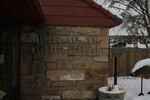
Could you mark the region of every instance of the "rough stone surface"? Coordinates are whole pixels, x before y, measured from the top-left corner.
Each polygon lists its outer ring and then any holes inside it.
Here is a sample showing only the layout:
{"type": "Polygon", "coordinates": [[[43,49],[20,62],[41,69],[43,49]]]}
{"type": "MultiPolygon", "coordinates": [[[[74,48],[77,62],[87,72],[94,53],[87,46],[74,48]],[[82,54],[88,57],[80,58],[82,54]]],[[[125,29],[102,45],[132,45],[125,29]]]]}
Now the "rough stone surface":
{"type": "Polygon", "coordinates": [[[54,62],[48,62],[47,64],[46,62],[47,67],[47,71],[48,70],[56,69],[56,63],[54,62]]]}
{"type": "Polygon", "coordinates": [[[87,80],[83,81],[77,81],[77,85],[78,89],[82,89],[91,90],[96,90],[100,87],[105,85],[106,84],[105,81],[99,80],[87,80]]]}
{"type": "Polygon", "coordinates": [[[74,81],[81,80],[85,80],[85,71],[77,70],[70,70],[72,71],[68,70],[59,70],[61,71],[55,70],[48,70],[47,73],[47,78],[53,81],[62,81],[64,80],[68,81],[66,80],[74,81]]]}
{"type": "MultiPolygon", "coordinates": [[[[103,80],[108,76],[108,72],[106,71],[104,71],[104,69],[100,69],[98,70],[90,70],[86,71],[86,79],[89,80],[103,80]]],[[[107,69],[105,69],[105,70],[106,70],[107,69]]]]}
{"type": "Polygon", "coordinates": [[[81,99],[79,100],[84,99],[89,99],[96,98],[96,97],[93,91],[83,90],[67,90],[69,91],[64,91],[62,95],[63,100],[64,99],[65,99],[69,100],[67,99],[71,100],[72,99],[76,100],[81,99]]]}
{"type": "Polygon", "coordinates": [[[23,31],[21,35],[21,99],[24,100],[97,100],[98,97],[97,90],[100,87],[106,85],[107,78],[108,74],[108,53],[109,55],[108,46],[108,30],[107,28],[79,26],[45,26],[43,27],[24,27],[23,31]],[[46,42],[49,36],[51,37],[57,35],[59,37],[55,37],[48,41],[56,43],[50,43],[46,42]],[[41,38],[37,35],[38,31],[40,36],[44,35],[46,36],[41,38]],[[62,38],[59,38],[63,37],[63,43],[59,42],[62,38]],[[69,38],[72,38],[72,40],[68,41],[69,38]],[[90,43],[86,43],[86,41],[90,41],[90,43]],[[88,38],[93,36],[95,38],[88,38]],[[75,35],[78,38],[74,38],[75,35]],[[98,43],[93,41],[98,41],[98,43]],[[70,37],[66,38],[65,36],[70,37]]]}
{"type": "Polygon", "coordinates": [[[109,58],[107,57],[95,57],[94,56],[93,61],[98,62],[108,62],[109,58]]]}
{"type": "Polygon", "coordinates": [[[62,100],[61,96],[57,95],[44,95],[43,97],[42,95],[42,100],[62,100]]]}
{"type": "Polygon", "coordinates": [[[101,68],[102,64],[100,63],[90,63],[86,62],[88,63],[75,63],[72,65],[72,69],[79,69],[84,70],[97,69],[101,69],[102,67],[101,68]]]}
{"type": "Polygon", "coordinates": [[[62,60],[58,60],[56,61],[57,69],[63,69],[61,70],[66,69],[72,69],[72,65],[71,61],[67,60],[68,61],[62,60]]]}
{"type": "Polygon", "coordinates": [[[71,87],[76,86],[76,82],[72,81],[63,81],[59,82],[52,82],[51,85],[53,87],[71,87]]]}

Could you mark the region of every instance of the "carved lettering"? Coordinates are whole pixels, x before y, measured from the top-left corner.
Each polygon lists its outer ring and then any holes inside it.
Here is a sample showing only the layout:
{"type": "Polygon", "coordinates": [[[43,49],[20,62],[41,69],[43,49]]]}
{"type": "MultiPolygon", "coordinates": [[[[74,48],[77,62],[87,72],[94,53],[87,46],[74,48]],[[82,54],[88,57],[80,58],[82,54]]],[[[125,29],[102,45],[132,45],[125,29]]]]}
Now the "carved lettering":
{"type": "Polygon", "coordinates": [[[96,46],[101,44],[103,40],[102,40],[103,38],[97,35],[84,34],[81,35],[77,33],[75,34],[67,34],[65,35],[55,34],[37,33],[33,41],[34,41],[33,47],[32,45],[31,48],[31,52],[32,54],[41,55],[45,55],[50,54],[55,55],[62,54],[74,56],[93,56],[106,55],[108,53],[107,50],[104,50],[99,47],[96,47],[96,46]],[[94,46],[92,45],[96,45],[94,46]]]}

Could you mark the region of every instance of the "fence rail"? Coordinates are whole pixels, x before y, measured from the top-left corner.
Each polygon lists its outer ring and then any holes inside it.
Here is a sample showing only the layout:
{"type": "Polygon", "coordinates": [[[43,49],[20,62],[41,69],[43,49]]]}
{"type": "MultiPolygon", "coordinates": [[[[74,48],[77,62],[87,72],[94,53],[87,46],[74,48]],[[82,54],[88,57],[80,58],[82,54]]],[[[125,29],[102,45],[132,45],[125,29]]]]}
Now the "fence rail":
{"type": "Polygon", "coordinates": [[[132,69],[137,61],[138,61],[145,58],[150,58],[150,49],[139,49],[133,48],[135,49],[131,48],[123,48],[119,49],[115,50],[115,49],[110,48],[109,59],[109,75],[112,76],[113,76],[114,72],[114,57],[113,52],[117,52],[117,50],[119,50],[120,51],[120,55],[118,57],[117,64],[118,68],[117,66],[117,71],[119,76],[129,76],[132,69]]]}

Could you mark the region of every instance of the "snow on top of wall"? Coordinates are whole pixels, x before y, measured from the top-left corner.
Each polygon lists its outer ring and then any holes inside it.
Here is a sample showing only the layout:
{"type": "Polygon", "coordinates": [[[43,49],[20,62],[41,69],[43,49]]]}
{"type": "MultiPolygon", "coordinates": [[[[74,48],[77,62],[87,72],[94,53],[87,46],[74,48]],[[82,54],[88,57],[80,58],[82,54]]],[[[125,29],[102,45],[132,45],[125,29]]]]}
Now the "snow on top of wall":
{"type": "Polygon", "coordinates": [[[135,45],[133,44],[126,44],[126,48],[135,48],[135,45]]]}
{"type": "Polygon", "coordinates": [[[150,65],[150,58],[146,58],[148,59],[144,59],[137,62],[131,72],[133,73],[137,70],[141,68],[146,65],[150,65]]]}
{"type": "MultiPolygon", "coordinates": [[[[127,44],[126,42],[126,46],[123,48],[133,48],[146,49],[147,48],[145,44],[142,44],[138,42],[137,45],[131,44],[127,44]]],[[[110,47],[112,47],[118,43],[110,43],[110,45],[109,43],[110,47]]],[[[150,44],[148,44],[148,47],[150,47],[150,44]]]]}
{"type": "MultiPolygon", "coordinates": [[[[147,48],[145,44],[142,44],[138,42],[137,45],[136,49],[137,48],[143,49],[147,48]]],[[[135,45],[133,44],[128,44],[127,43],[126,48],[135,48],[135,45]]]]}
{"type": "Polygon", "coordinates": [[[146,45],[144,44],[142,44],[138,42],[138,48],[142,48],[140,49],[146,48],[146,45]]]}

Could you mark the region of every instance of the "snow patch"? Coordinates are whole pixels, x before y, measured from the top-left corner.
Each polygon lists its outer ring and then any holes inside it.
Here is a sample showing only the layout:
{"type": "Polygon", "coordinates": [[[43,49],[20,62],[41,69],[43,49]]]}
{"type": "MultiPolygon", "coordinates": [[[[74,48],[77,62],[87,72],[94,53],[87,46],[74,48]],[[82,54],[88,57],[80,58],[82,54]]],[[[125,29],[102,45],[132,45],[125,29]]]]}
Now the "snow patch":
{"type": "Polygon", "coordinates": [[[150,58],[146,58],[148,59],[144,59],[137,62],[131,72],[132,72],[132,73],[146,65],[150,65],[150,58]]]}
{"type": "MultiPolygon", "coordinates": [[[[118,77],[118,83],[119,87],[120,87],[124,88],[125,92],[125,96],[124,100],[150,100],[150,95],[146,94],[150,91],[150,88],[149,83],[150,85],[150,80],[144,79],[143,80],[143,90],[144,96],[139,96],[137,95],[141,92],[140,88],[141,90],[141,78],[139,77],[135,77],[125,76],[123,77],[118,77]]],[[[113,80],[114,78],[113,77],[109,77],[108,80],[109,83],[112,84],[113,84],[114,80],[113,80]]]]}
{"type": "Polygon", "coordinates": [[[150,100],[150,96],[136,96],[138,97],[134,97],[133,100],[150,100]]]}

